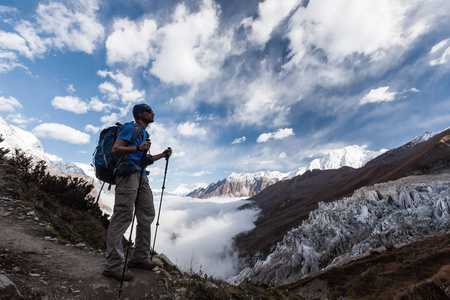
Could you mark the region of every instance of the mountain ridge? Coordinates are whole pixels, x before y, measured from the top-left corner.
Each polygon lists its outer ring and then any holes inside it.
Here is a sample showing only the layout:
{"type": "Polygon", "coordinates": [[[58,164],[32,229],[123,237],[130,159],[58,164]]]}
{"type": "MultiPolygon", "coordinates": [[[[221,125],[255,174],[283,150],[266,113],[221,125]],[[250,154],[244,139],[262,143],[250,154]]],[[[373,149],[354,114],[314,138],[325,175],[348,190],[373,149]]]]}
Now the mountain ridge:
{"type": "Polygon", "coordinates": [[[268,186],[284,179],[289,176],[289,173],[283,173],[276,171],[259,171],[261,172],[249,173],[238,173],[234,172],[228,177],[215,183],[209,184],[206,188],[200,187],[189,193],[185,196],[195,198],[226,197],[226,196],[239,197],[249,197],[259,192],[268,186]]]}
{"type": "Polygon", "coordinates": [[[283,173],[276,171],[263,171],[252,173],[238,173],[234,172],[226,178],[210,184],[206,187],[200,187],[190,192],[185,196],[196,198],[225,197],[250,197],[257,194],[267,187],[279,181],[289,179],[295,176],[302,175],[307,171],[311,171],[317,169],[323,170],[330,169],[336,169],[345,166],[356,168],[361,167],[372,159],[386,152],[386,148],[379,151],[366,150],[366,146],[351,145],[340,149],[331,150],[327,154],[320,158],[316,158],[304,167],[300,167],[297,171],[283,173]]]}

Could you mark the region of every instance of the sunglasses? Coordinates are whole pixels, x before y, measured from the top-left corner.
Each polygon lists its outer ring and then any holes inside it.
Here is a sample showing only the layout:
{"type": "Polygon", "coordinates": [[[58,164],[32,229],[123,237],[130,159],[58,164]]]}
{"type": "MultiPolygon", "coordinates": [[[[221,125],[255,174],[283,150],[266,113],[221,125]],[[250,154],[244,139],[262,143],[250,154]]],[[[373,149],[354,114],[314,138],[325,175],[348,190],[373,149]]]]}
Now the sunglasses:
{"type": "Polygon", "coordinates": [[[151,114],[155,114],[154,113],[152,109],[149,109],[145,110],[145,111],[151,114]]]}

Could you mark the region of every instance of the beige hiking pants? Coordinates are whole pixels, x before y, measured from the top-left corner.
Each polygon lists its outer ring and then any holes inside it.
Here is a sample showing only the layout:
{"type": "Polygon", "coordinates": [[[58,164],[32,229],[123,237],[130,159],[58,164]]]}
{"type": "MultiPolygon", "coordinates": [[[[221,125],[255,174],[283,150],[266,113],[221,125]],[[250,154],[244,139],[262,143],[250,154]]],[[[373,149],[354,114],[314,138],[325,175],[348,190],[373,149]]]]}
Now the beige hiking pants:
{"type": "Polygon", "coordinates": [[[130,260],[137,261],[148,259],[150,252],[151,235],[150,226],[155,217],[155,212],[152,192],[149,186],[148,177],[144,175],[142,179],[141,187],[137,201],[136,199],[139,183],[141,176],[138,172],[127,176],[120,176],[116,178],[115,201],[113,213],[108,230],[107,243],[107,253],[105,266],[105,270],[112,271],[122,269],[125,260],[123,251],[122,238],[132,221],[136,200],[136,222],[137,220],[135,246],[131,255],[130,260]]]}

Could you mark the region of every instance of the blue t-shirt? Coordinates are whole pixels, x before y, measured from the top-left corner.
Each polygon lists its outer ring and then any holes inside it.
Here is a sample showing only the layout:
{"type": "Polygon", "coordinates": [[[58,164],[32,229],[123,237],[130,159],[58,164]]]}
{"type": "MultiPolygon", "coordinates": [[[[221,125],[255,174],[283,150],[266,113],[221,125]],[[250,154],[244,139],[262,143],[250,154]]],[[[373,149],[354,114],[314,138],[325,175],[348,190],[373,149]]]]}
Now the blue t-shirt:
{"type": "MultiPolygon", "coordinates": [[[[134,131],[134,125],[130,123],[125,123],[120,130],[117,139],[124,140],[128,141],[129,143],[132,138],[134,131]]],[[[127,162],[131,162],[139,166],[141,166],[142,157],[143,155],[143,151],[138,151],[128,155],[127,156],[125,160],[127,162]]],[[[134,141],[134,142],[127,146],[138,146],[148,138],[148,134],[147,131],[142,128],[141,127],[141,132],[134,141]]]]}

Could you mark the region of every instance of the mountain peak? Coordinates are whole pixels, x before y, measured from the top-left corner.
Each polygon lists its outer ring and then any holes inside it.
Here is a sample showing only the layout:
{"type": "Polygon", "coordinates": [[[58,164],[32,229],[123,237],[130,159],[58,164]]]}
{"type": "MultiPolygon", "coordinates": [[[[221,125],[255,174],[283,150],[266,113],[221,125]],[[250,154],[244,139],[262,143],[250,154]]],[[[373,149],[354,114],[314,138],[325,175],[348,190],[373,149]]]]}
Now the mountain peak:
{"type": "Polygon", "coordinates": [[[12,155],[16,149],[23,151],[27,155],[32,157],[36,161],[44,161],[50,167],[61,173],[73,173],[79,175],[85,175],[82,169],[76,166],[75,164],[68,162],[57,156],[46,153],[42,144],[38,138],[32,133],[10,124],[0,116],[0,131],[4,141],[0,143],[0,146],[11,150],[10,155],[12,155]]]}
{"type": "Polygon", "coordinates": [[[325,170],[332,169],[337,169],[344,166],[355,168],[355,169],[360,168],[366,164],[369,161],[373,159],[381,154],[385,153],[388,149],[382,149],[378,151],[374,151],[366,150],[367,145],[360,146],[356,145],[351,145],[346,147],[339,149],[332,150],[327,154],[321,158],[317,158],[311,161],[306,167],[300,167],[296,173],[296,176],[301,175],[309,170],[311,171],[315,169],[325,170]]]}

